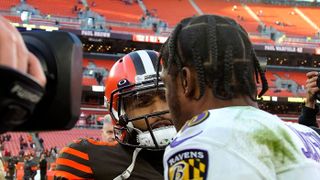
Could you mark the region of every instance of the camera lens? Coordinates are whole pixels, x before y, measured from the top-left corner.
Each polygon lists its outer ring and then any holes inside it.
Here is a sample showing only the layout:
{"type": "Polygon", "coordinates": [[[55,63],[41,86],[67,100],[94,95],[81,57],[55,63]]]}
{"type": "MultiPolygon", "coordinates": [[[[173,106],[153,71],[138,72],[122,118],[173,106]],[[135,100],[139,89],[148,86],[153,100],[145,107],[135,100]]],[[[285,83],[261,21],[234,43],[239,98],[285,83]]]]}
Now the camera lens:
{"type": "Polygon", "coordinates": [[[30,119],[14,128],[13,131],[26,131],[30,130],[34,131],[43,130],[60,130],[72,128],[77,121],[80,114],[81,91],[82,73],[82,44],[78,37],[71,33],[59,31],[53,32],[36,31],[32,32],[22,32],[23,38],[27,47],[39,60],[44,70],[47,79],[47,83],[45,89],[45,93],[43,97],[36,107],[30,119]]]}

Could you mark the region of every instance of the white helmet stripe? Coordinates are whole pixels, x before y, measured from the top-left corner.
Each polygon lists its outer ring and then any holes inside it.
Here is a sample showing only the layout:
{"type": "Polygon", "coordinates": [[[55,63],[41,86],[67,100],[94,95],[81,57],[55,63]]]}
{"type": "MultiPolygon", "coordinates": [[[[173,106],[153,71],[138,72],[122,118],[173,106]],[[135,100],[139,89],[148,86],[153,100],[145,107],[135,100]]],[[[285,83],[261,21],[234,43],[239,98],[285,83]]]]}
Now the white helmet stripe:
{"type": "Polygon", "coordinates": [[[136,51],[139,55],[142,61],[146,74],[156,74],[155,67],[154,67],[151,59],[150,58],[150,57],[146,51],[136,51]]]}

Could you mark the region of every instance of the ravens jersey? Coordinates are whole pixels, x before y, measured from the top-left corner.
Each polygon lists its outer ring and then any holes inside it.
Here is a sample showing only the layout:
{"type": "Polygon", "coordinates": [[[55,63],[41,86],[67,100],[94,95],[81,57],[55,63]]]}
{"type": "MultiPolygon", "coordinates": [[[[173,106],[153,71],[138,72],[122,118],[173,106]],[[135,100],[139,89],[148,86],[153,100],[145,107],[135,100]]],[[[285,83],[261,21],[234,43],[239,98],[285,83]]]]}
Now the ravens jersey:
{"type": "Polygon", "coordinates": [[[297,124],[282,122],[278,117],[250,106],[236,106],[206,111],[196,116],[187,122],[167,148],[164,155],[165,179],[237,179],[256,180],[265,179],[272,180],[278,179],[288,180],[286,179],[316,180],[320,179],[320,138],[318,134],[308,127],[297,124]]]}

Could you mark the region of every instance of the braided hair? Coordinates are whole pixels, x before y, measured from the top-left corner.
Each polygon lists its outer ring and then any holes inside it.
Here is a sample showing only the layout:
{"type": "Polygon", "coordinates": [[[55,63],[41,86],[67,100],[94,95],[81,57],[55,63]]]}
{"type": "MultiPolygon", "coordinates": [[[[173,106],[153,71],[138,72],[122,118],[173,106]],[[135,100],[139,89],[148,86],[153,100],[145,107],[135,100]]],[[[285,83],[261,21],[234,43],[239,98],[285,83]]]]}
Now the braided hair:
{"type": "Polygon", "coordinates": [[[180,70],[185,66],[193,67],[197,75],[198,85],[200,89],[200,93],[198,99],[204,96],[206,85],[212,90],[213,95],[217,98],[225,100],[231,99],[241,95],[249,96],[252,100],[256,100],[257,92],[257,88],[256,83],[259,83],[259,77],[262,84],[262,89],[258,95],[260,97],[268,90],[268,84],[265,75],[260,66],[259,62],[253,49],[247,33],[242,27],[233,20],[229,18],[216,15],[203,15],[199,16],[183,19],[174,29],[167,41],[163,45],[160,51],[160,58],[163,63],[163,67],[175,78],[180,70]]]}

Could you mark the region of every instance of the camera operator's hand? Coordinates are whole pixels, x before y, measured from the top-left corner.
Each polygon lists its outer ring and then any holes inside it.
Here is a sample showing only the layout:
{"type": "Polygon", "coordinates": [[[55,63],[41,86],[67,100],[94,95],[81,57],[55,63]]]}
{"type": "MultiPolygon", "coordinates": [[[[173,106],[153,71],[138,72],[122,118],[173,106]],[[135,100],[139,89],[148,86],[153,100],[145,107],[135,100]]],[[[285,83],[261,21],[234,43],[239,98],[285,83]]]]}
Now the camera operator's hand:
{"type": "Polygon", "coordinates": [[[315,109],[316,99],[315,95],[319,92],[319,88],[317,87],[317,83],[318,75],[319,73],[315,71],[311,71],[306,74],[307,78],[306,85],[307,92],[305,106],[311,108],[315,109]]]}
{"type": "Polygon", "coordinates": [[[39,61],[33,54],[28,51],[22,38],[22,37],[16,28],[11,25],[6,19],[1,16],[0,17],[0,65],[12,68],[21,72],[25,74],[29,74],[29,76],[37,82],[43,87],[45,86],[46,82],[46,78],[44,74],[43,70],[39,61]]]}

